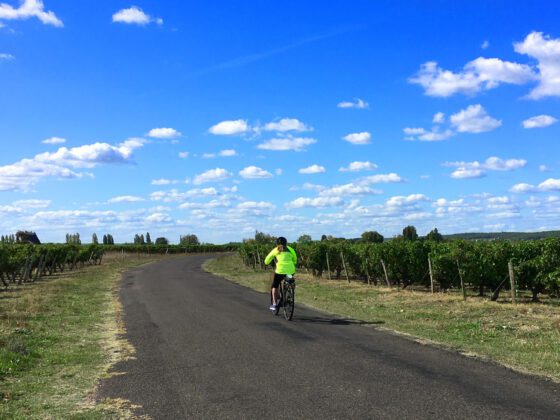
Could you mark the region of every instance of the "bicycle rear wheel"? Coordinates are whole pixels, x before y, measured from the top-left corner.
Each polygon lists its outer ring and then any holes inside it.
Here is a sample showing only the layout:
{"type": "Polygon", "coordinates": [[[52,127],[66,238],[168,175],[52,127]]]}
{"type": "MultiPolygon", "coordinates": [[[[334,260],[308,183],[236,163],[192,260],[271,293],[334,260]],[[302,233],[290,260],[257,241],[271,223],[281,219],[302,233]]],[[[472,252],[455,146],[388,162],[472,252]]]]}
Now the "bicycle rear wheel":
{"type": "Polygon", "coordinates": [[[284,316],[286,320],[292,320],[293,315],[294,311],[295,301],[295,288],[290,285],[285,285],[283,289],[283,308],[284,316]]]}

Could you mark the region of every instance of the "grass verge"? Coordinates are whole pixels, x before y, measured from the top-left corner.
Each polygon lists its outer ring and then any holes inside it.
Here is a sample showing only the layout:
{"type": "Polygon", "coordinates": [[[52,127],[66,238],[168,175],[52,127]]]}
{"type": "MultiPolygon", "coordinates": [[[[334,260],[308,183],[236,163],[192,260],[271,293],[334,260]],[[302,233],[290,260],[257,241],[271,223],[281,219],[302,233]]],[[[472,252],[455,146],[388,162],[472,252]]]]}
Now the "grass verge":
{"type": "MultiPolygon", "coordinates": [[[[331,313],[364,321],[382,323],[385,328],[412,336],[421,342],[428,341],[473,356],[487,358],[519,371],[546,377],[560,383],[560,309],[559,305],[495,303],[483,298],[469,297],[465,303],[460,296],[440,293],[432,295],[424,292],[391,289],[383,287],[372,287],[362,283],[320,279],[304,274],[298,274],[296,301],[331,313]]],[[[204,267],[207,271],[262,292],[270,290],[271,273],[256,272],[246,267],[238,256],[224,256],[207,262],[204,267]]]]}
{"type": "Polygon", "coordinates": [[[149,256],[109,256],[104,259],[102,265],[89,267],[73,272],[68,272],[30,284],[19,286],[0,293],[0,418],[20,419],[47,418],[124,418],[129,412],[126,403],[110,401],[95,405],[92,396],[96,382],[101,376],[106,374],[112,363],[130,356],[133,350],[122,338],[123,329],[119,314],[120,308],[117,297],[118,281],[122,272],[131,267],[153,261],[159,257],[149,256]]]}

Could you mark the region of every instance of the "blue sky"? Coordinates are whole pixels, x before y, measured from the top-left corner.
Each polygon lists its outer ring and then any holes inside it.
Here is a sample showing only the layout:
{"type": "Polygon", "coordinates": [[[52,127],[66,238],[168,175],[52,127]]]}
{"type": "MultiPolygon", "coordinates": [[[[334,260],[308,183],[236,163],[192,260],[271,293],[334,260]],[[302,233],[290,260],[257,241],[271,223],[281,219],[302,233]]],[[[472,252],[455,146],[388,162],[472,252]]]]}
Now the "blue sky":
{"type": "Polygon", "coordinates": [[[117,242],[131,241],[135,233],[149,233],[177,242],[181,234],[196,233],[202,241],[221,243],[253,236],[256,229],[295,240],[301,234],[355,237],[371,229],[391,238],[411,223],[424,235],[436,226],[443,233],[490,231],[530,231],[560,229],[560,32],[560,3],[548,1],[357,1],[322,3],[286,1],[278,4],[262,1],[233,2],[124,1],[0,0],[0,230],[4,235],[20,229],[35,230],[43,241],[63,241],[66,233],[79,232],[86,243],[93,234],[111,233],[117,242]]]}

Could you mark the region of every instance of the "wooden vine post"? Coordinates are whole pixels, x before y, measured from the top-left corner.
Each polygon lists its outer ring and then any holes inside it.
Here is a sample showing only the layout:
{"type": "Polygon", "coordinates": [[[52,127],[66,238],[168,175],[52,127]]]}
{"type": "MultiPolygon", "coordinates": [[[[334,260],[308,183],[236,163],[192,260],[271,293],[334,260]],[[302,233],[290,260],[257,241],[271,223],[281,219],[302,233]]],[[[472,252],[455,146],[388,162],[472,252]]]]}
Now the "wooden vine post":
{"type": "Polygon", "coordinates": [[[327,250],[326,255],[326,259],[328,275],[328,279],[331,280],[331,272],[330,270],[329,255],[327,250]]]}
{"type": "Polygon", "coordinates": [[[428,255],[429,272],[431,284],[431,292],[433,295],[434,291],[434,282],[432,266],[431,259],[428,255]]]}
{"type": "Polygon", "coordinates": [[[366,264],[365,269],[368,285],[371,285],[371,279],[369,273],[369,268],[368,270],[369,264],[369,262],[367,257],[365,258],[365,262],[366,264]]]}
{"type": "Polygon", "coordinates": [[[345,262],[343,253],[341,250],[341,253],[340,253],[343,265],[343,267],[345,271],[346,278],[348,283],[350,283],[348,272],[345,262]]]}
{"type": "Polygon", "coordinates": [[[389,280],[385,263],[383,259],[381,259],[381,263],[384,273],[386,283],[389,288],[391,287],[389,280]]]}
{"type": "Polygon", "coordinates": [[[511,291],[512,303],[516,305],[516,292],[515,288],[516,288],[514,273],[513,265],[512,261],[509,261],[508,264],[509,277],[510,279],[511,291]]]}
{"type": "Polygon", "coordinates": [[[464,284],[463,276],[462,276],[459,263],[459,261],[457,258],[456,262],[458,270],[458,273],[460,281],[463,298],[464,302],[467,299],[466,292],[464,284]]]}

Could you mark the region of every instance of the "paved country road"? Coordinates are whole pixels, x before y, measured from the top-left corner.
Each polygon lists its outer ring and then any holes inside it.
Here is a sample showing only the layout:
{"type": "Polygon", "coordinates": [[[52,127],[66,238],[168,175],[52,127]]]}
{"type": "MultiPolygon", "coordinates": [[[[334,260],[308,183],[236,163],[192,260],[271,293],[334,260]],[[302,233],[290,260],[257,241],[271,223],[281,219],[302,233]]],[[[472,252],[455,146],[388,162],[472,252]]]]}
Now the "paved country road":
{"type": "Polygon", "coordinates": [[[190,256],[159,262],[125,273],[120,294],[123,305],[127,337],[137,350],[136,359],[119,363],[113,370],[126,373],[104,380],[100,386],[98,398],[123,398],[143,407],[137,413],[157,419],[295,419],[360,419],[364,418],[427,419],[560,419],[560,385],[515,373],[505,368],[428,346],[349,320],[344,320],[297,305],[292,323],[271,315],[268,310],[268,297],[205,272],[200,267],[209,256],[190,256]]]}

